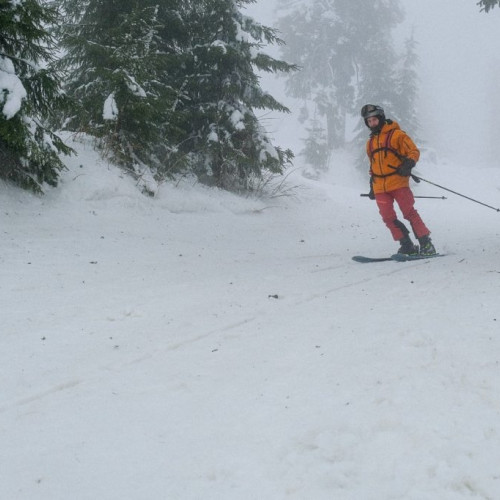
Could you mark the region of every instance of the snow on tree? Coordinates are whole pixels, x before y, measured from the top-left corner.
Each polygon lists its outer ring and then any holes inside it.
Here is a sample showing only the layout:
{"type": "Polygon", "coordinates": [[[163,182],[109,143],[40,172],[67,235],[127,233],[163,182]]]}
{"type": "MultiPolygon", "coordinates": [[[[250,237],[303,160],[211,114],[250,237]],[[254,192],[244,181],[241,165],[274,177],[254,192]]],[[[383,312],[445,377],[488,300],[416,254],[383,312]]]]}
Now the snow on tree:
{"type": "Polygon", "coordinates": [[[186,89],[190,101],[183,103],[188,107],[191,124],[190,134],[194,151],[193,161],[196,173],[201,180],[228,189],[248,189],[253,177],[260,177],[265,170],[280,174],[293,157],[292,152],[273,145],[257,116],[257,110],[274,110],[289,112],[287,108],[261,89],[256,71],[280,73],[293,71],[296,67],[283,61],[277,60],[262,52],[264,45],[284,43],[278,38],[276,30],[263,26],[241,12],[243,6],[253,0],[194,0],[189,3],[189,20],[187,24],[190,30],[187,64],[186,89]]]}
{"type": "Polygon", "coordinates": [[[65,127],[71,130],[83,131],[97,138],[97,147],[111,159],[135,175],[140,176],[146,169],[154,173],[164,172],[167,167],[172,170],[173,158],[177,153],[176,141],[178,133],[171,122],[177,96],[175,62],[178,50],[176,41],[171,35],[182,32],[182,21],[178,11],[179,0],[161,2],[128,0],[57,0],[66,20],[57,32],[65,51],[59,62],[59,67],[68,74],[65,89],[74,101],[74,108],[70,116],[66,116],[65,127]]]}
{"type": "Polygon", "coordinates": [[[59,65],[68,73],[67,91],[78,103],[75,111],[66,121],[65,126],[73,130],[83,130],[100,139],[98,146],[115,161],[136,174],[150,168],[158,182],[179,171],[192,171],[203,181],[228,189],[247,188],[249,179],[265,170],[280,173],[294,155],[273,145],[255,114],[257,109],[289,111],[260,88],[254,69],[275,72],[293,70],[293,66],[264,55],[260,49],[265,43],[282,43],[273,30],[260,25],[241,13],[241,6],[253,0],[168,0],[163,2],[123,0],[57,0],[66,17],[66,22],[58,32],[65,52],[59,65]]]}
{"type": "Polygon", "coordinates": [[[64,102],[60,87],[60,77],[56,72],[50,69],[49,64],[54,58],[55,47],[53,38],[45,28],[56,22],[57,16],[55,10],[36,0],[6,1],[0,3],[0,177],[37,192],[41,192],[45,183],[53,186],[57,184],[59,173],[64,167],[59,157],[60,152],[68,155],[71,151],[49,127],[47,122],[64,102]]]}

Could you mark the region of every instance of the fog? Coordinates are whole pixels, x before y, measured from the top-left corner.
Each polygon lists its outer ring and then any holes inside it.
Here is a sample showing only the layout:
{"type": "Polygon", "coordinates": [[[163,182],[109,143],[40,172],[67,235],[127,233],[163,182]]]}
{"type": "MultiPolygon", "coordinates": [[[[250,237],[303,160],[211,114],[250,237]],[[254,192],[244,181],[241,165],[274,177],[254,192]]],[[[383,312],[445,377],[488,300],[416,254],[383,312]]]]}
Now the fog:
{"type": "MultiPolygon", "coordinates": [[[[406,12],[406,19],[393,34],[397,50],[402,51],[402,44],[412,31],[418,44],[419,66],[419,94],[418,109],[421,127],[419,135],[429,147],[435,149],[441,159],[474,165],[487,164],[500,164],[498,140],[500,129],[497,118],[500,114],[500,99],[498,91],[500,87],[500,8],[495,8],[487,14],[480,12],[475,0],[402,0],[401,4],[406,12]]],[[[297,104],[284,95],[282,79],[264,76],[262,80],[262,86],[280,100],[292,108],[293,112],[290,116],[275,118],[271,127],[278,143],[292,148],[297,153],[301,146],[296,142],[305,135],[303,128],[297,121],[297,104]]],[[[248,8],[248,13],[262,23],[272,27],[277,16],[275,0],[260,0],[248,8]]],[[[272,54],[277,55],[275,50],[271,49],[272,54]]],[[[386,113],[390,118],[390,109],[386,113]]]]}
{"type": "Polygon", "coordinates": [[[500,149],[497,144],[500,128],[496,117],[500,114],[500,99],[498,93],[500,85],[499,57],[500,39],[500,9],[495,9],[487,14],[480,12],[475,0],[420,0],[416,2],[407,0],[402,2],[408,16],[403,29],[415,29],[415,37],[419,44],[420,69],[420,87],[421,135],[441,153],[453,159],[461,159],[465,162],[476,163],[500,163],[497,153],[500,149]]]}

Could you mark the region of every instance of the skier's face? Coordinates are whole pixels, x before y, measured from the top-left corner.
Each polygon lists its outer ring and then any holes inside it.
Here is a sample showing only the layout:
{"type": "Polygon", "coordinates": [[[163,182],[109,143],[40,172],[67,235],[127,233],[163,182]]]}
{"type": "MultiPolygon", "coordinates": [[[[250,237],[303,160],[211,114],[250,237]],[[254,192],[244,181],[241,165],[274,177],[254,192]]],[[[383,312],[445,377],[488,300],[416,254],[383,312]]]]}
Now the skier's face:
{"type": "Polygon", "coordinates": [[[373,116],[368,118],[367,119],[367,123],[369,128],[371,129],[376,128],[379,124],[379,117],[375,116],[373,116]]]}

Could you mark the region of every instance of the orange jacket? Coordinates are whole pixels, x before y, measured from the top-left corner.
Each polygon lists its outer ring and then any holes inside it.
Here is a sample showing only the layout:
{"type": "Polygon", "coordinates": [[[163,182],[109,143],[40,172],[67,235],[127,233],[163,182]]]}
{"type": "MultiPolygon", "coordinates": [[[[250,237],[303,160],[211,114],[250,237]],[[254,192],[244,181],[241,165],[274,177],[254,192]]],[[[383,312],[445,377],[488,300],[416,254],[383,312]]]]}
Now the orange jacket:
{"type": "Polygon", "coordinates": [[[370,161],[370,172],[374,193],[388,192],[403,187],[408,187],[410,177],[404,177],[394,173],[404,157],[412,158],[416,163],[420,157],[420,152],[410,137],[402,130],[397,122],[388,119],[378,134],[371,136],[366,145],[366,151],[370,161]]]}

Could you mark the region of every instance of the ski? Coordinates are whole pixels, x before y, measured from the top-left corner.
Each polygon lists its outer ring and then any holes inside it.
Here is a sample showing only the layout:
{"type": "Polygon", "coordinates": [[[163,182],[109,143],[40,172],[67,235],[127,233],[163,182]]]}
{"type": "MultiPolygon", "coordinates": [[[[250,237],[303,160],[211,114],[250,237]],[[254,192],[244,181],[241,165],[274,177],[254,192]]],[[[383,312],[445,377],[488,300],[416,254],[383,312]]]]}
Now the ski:
{"type": "Polygon", "coordinates": [[[437,253],[433,255],[424,255],[416,254],[412,255],[402,254],[394,254],[389,257],[385,257],[375,258],[357,255],[352,257],[352,261],[353,260],[360,263],[369,263],[389,261],[404,262],[410,261],[428,259],[446,255],[437,253]]]}
{"type": "Polygon", "coordinates": [[[427,255],[415,254],[411,255],[405,254],[394,254],[391,256],[391,260],[402,262],[410,261],[427,259],[439,257],[442,257],[446,254],[442,254],[436,253],[437,254],[427,255]]]}
{"type": "Polygon", "coordinates": [[[353,260],[360,263],[368,263],[377,262],[390,261],[395,260],[390,257],[374,258],[363,256],[353,256],[352,259],[353,260]]]}

